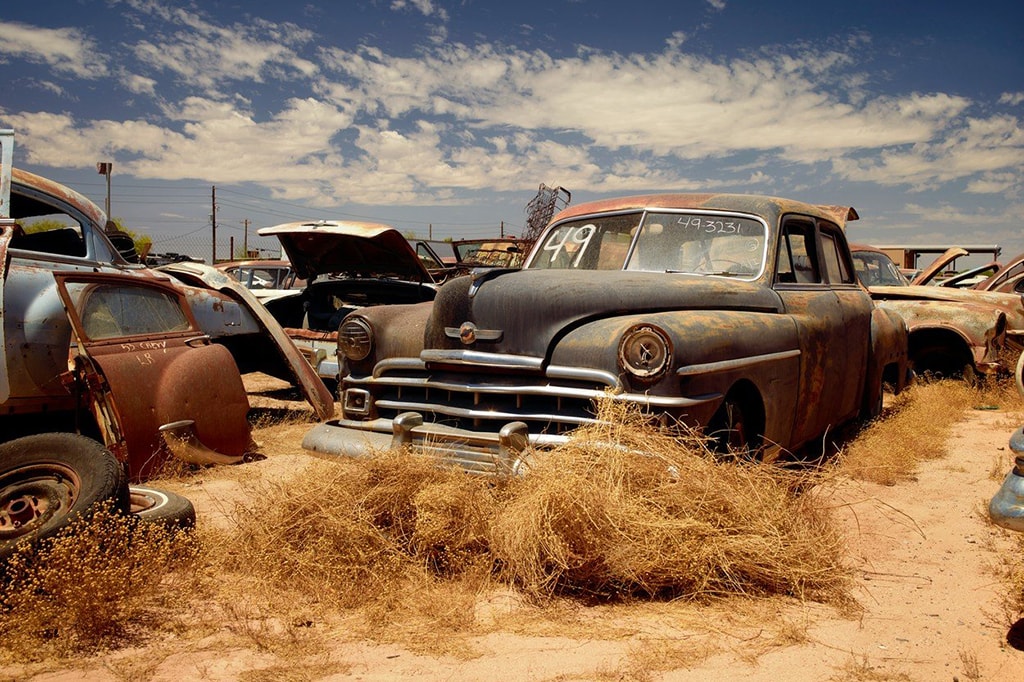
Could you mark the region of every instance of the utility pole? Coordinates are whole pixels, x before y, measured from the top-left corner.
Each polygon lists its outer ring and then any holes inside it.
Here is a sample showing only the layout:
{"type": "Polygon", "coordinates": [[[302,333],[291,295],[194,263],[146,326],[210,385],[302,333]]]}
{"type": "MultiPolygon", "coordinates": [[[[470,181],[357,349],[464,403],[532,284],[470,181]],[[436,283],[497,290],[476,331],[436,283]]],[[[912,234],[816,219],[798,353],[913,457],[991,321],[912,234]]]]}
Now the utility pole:
{"type": "Polygon", "coordinates": [[[217,254],[216,231],[216,212],[217,208],[216,201],[216,190],[215,186],[212,186],[212,210],[211,214],[212,238],[211,265],[216,265],[217,259],[216,252],[217,254]]]}
{"type": "Polygon", "coordinates": [[[111,184],[112,162],[96,162],[97,173],[106,176],[106,191],[105,210],[108,224],[104,229],[109,229],[109,224],[112,219],[111,214],[111,184]]]}
{"type": "Polygon", "coordinates": [[[249,259],[248,243],[247,239],[249,223],[250,223],[249,219],[244,219],[243,222],[244,226],[243,247],[243,259],[249,259]]]}
{"type": "Polygon", "coordinates": [[[432,240],[432,223],[428,225],[428,240],[432,240]]]}
{"type": "Polygon", "coordinates": [[[504,239],[504,222],[503,219],[500,223],[500,237],[504,239]]]}

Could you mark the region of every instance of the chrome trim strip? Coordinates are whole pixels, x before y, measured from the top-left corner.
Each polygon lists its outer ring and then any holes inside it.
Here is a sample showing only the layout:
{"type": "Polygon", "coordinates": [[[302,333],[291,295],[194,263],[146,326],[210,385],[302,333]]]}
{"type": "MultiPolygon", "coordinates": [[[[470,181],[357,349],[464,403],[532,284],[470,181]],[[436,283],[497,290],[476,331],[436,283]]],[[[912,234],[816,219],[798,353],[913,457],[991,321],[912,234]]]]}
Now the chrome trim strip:
{"type": "Polygon", "coordinates": [[[425,371],[425,363],[417,358],[404,358],[393,358],[379,361],[374,367],[373,372],[373,377],[376,378],[386,371],[393,370],[402,370],[425,371]]]}
{"type": "Polygon", "coordinates": [[[425,349],[420,354],[420,359],[426,363],[435,362],[451,364],[485,365],[485,366],[533,370],[535,371],[541,369],[543,365],[543,358],[528,356],[490,353],[468,350],[445,350],[425,349]]]}
{"type": "Polygon", "coordinates": [[[531,413],[522,412],[518,413],[456,408],[446,405],[385,400],[378,400],[373,404],[377,407],[407,412],[415,411],[454,417],[477,419],[481,418],[514,421],[535,421],[539,420],[579,425],[594,423],[594,418],[576,417],[570,417],[563,414],[531,413]]]}
{"type": "Polygon", "coordinates": [[[778,361],[800,356],[802,352],[798,349],[784,351],[723,361],[693,365],[682,367],[675,372],[678,377],[686,377],[741,369],[762,363],[778,361]]]}
{"type": "MultiPolygon", "coordinates": [[[[466,408],[458,408],[447,404],[384,399],[378,398],[374,404],[381,407],[406,411],[422,411],[461,417],[491,419],[499,418],[520,419],[543,419],[556,422],[589,423],[594,420],[584,418],[572,417],[559,413],[553,414],[521,412],[501,412],[493,410],[481,410],[466,408]]],[[[589,397],[594,400],[608,397],[614,400],[637,404],[643,407],[668,409],[673,408],[684,408],[704,404],[722,398],[722,393],[711,393],[693,397],[673,397],[651,396],[640,394],[610,394],[592,390],[589,397]]],[[[530,395],[554,395],[537,390],[530,395]]],[[[580,394],[581,399],[589,396],[580,394]]],[[[571,396],[552,396],[556,397],[573,397],[571,396]]]]}
{"type": "Polygon", "coordinates": [[[617,376],[610,372],[598,369],[551,365],[546,369],[546,376],[555,379],[563,379],[591,381],[604,384],[613,389],[622,390],[622,385],[617,376]]]}

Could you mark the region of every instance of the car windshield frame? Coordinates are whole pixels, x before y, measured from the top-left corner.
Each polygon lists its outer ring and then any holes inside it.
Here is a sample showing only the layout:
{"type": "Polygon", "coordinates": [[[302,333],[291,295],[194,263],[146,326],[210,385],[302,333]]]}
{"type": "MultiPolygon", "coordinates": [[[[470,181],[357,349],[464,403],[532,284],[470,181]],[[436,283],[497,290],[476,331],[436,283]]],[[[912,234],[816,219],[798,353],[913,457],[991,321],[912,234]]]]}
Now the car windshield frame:
{"type": "Polygon", "coordinates": [[[750,214],[702,209],[667,209],[659,208],[588,216],[577,218],[554,225],[546,232],[532,253],[526,269],[615,270],[639,271],[726,277],[750,281],[760,278],[767,268],[768,226],[763,218],[750,214]]]}
{"type": "Polygon", "coordinates": [[[853,250],[851,254],[858,279],[865,286],[911,286],[911,281],[907,279],[888,255],[874,251],[860,250],[853,250]],[[872,276],[864,276],[870,272],[872,276]],[[874,270],[870,268],[876,266],[874,270]]]}

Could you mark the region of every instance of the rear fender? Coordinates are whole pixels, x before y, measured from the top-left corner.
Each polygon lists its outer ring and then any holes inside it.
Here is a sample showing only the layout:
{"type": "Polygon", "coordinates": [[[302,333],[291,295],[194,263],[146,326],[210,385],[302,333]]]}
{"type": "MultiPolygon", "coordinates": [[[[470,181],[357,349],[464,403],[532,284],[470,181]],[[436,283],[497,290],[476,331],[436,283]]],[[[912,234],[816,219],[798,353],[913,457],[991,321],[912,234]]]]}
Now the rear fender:
{"type": "Polygon", "coordinates": [[[869,363],[862,400],[862,415],[875,416],[876,407],[870,403],[880,394],[883,384],[889,382],[895,395],[899,393],[907,386],[910,379],[907,324],[903,317],[893,311],[877,307],[872,311],[869,363]]]}

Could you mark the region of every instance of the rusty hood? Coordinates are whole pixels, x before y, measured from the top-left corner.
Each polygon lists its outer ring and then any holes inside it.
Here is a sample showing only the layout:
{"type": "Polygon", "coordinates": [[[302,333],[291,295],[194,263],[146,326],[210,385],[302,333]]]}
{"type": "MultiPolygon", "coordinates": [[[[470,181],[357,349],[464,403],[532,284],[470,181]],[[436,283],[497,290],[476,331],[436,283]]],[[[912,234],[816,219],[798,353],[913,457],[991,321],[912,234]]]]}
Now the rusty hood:
{"type": "Polygon", "coordinates": [[[277,236],[297,273],[303,279],[311,280],[318,275],[335,274],[364,277],[387,277],[419,282],[429,282],[433,280],[405,237],[393,227],[375,223],[348,221],[289,222],[257,230],[261,236],[277,236]]]}
{"type": "Polygon", "coordinates": [[[942,254],[912,280],[911,284],[916,285],[926,285],[934,279],[939,272],[957,258],[969,255],[968,251],[959,247],[954,247],[949,249],[942,254]]]}
{"type": "Polygon", "coordinates": [[[959,306],[964,304],[987,305],[1005,313],[1010,330],[1024,330],[1024,296],[1013,294],[947,287],[908,285],[906,286],[870,286],[869,291],[874,300],[921,300],[950,302],[959,306]]]}
{"type": "Polygon", "coordinates": [[[760,284],[724,278],[648,272],[607,271],[532,270],[485,272],[452,280],[440,288],[428,321],[425,339],[427,348],[478,351],[545,358],[558,339],[573,329],[589,322],[611,317],[670,311],[710,310],[745,310],[773,313],[782,311],[782,301],[774,291],[760,284]],[[467,323],[473,326],[476,342],[463,343],[460,332],[467,323]]]}

